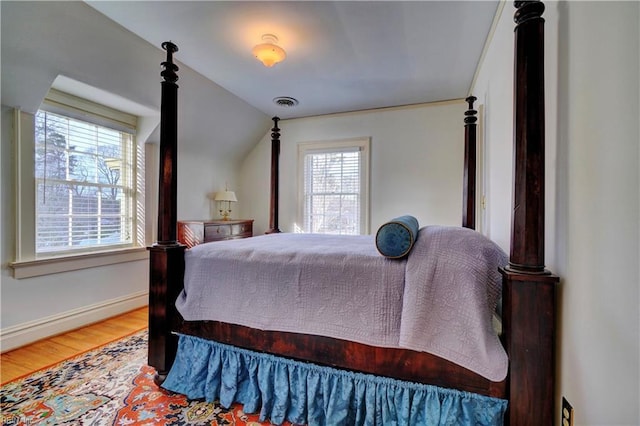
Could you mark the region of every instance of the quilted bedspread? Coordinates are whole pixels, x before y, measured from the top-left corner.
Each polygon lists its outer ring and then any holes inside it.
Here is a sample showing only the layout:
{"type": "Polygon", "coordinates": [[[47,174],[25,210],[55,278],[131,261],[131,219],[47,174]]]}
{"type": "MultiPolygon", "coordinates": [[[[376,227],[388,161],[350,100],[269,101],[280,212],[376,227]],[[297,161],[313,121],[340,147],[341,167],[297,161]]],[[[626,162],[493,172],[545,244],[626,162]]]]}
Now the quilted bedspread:
{"type": "Polygon", "coordinates": [[[500,293],[500,277],[497,268],[506,264],[506,255],[491,241],[474,231],[462,228],[430,226],[422,229],[410,255],[404,260],[386,259],[377,252],[373,236],[344,236],[313,234],[274,234],[198,245],[185,253],[185,287],[175,305],[186,320],[216,320],[265,330],[294,332],[327,336],[377,346],[407,348],[434,353],[497,382],[506,376],[507,357],[492,327],[491,316],[500,293]]]}
{"type": "Polygon", "coordinates": [[[509,258],[494,242],[477,232],[466,228],[431,226],[422,228],[407,263],[399,346],[431,353],[459,364],[493,381],[501,381],[506,377],[508,364],[507,356],[494,329],[491,319],[501,293],[502,281],[498,268],[507,264],[509,258]]]}

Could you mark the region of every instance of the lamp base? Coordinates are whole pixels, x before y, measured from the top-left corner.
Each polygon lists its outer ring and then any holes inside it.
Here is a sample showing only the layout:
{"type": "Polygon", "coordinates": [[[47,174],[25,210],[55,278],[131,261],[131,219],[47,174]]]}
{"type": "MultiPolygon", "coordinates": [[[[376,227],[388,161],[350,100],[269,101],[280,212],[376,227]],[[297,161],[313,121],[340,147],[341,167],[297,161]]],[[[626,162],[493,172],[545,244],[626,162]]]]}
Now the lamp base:
{"type": "Polygon", "coordinates": [[[222,216],[221,220],[223,221],[227,221],[231,220],[230,216],[231,210],[220,210],[220,215],[222,216]]]}

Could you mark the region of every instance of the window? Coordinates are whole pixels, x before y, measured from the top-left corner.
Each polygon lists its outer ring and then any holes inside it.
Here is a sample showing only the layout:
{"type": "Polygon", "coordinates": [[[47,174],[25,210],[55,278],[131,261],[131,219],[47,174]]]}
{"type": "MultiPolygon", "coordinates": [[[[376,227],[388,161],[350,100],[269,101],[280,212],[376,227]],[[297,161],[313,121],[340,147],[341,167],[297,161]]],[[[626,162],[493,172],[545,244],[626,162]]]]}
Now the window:
{"type": "Polygon", "coordinates": [[[317,233],[355,235],[368,233],[368,188],[369,138],[329,142],[299,144],[300,195],[300,222],[303,232],[317,233]]]}
{"type": "Polygon", "coordinates": [[[144,220],[145,204],[144,153],[135,140],[137,117],[93,102],[51,89],[36,114],[15,111],[15,137],[18,142],[16,170],[17,174],[17,205],[16,258],[12,265],[16,279],[144,258],[144,220]]]}
{"type": "Polygon", "coordinates": [[[35,173],[36,195],[36,254],[72,251],[108,246],[131,245],[133,238],[133,208],[135,157],[133,130],[123,131],[47,111],[45,106],[35,114],[35,173]]]}

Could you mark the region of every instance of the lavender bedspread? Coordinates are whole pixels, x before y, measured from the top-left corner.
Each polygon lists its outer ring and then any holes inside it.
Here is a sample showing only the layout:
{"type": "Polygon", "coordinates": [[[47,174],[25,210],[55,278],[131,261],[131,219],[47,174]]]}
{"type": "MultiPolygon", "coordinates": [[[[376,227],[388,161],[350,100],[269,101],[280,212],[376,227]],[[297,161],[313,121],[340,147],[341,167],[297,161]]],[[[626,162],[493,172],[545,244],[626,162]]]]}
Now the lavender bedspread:
{"type": "Polygon", "coordinates": [[[284,331],[323,335],[357,341],[379,346],[397,347],[401,318],[405,263],[388,260],[377,253],[372,236],[332,236],[317,234],[290,234],[284,233],[199,245],[186,252],[185,290],[175,304],[186,320],[218,320],[266,330],[284,331]]]}
{"type": "Polygon", "coordinates": [[[491,241],[476,232],[464,228],[431,226],[422,228],[412,251],[405,260],[386,259],[377,253],[373,236],[334,236],[315,234],[275,234],[199,245],[185,252],[185,287],[175,305],[185,320],[217,320],[265,330],[284,331],[321,335],[385,347],[401,347],[434,353],[495,381],[503,380],[507,371],[507,357],[492,327],[491,317],[500,292],[501,281],[497,268],[506,264],[506,255],[491,241]]]}
{"type": "Polygon", "coordinates": [[[405,278],[405,285],[399,346],[431,353],[459,364],[493,381],[501,381],[507,376],[508,358],[492,324],[492,316],[501,293],[502,281],[498,268],[508,263],[508,257],[494,242],[477,232],[466,228],[431,226],[420,230],[419,237],[408,259],[405,278]]]}

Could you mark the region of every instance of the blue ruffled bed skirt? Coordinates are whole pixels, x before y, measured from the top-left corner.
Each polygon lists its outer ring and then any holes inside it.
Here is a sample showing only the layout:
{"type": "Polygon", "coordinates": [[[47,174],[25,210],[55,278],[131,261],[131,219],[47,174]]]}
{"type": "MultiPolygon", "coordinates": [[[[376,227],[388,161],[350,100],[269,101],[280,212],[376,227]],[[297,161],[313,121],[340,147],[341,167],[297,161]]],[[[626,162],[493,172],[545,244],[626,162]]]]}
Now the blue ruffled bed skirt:
{"type": "Polygon", "coordinates": [[[163,385],[165,389],[185,395],[190,399],[218,400],[225,408],[236,402],[244,405],[243,410],[248,413],[260,412],[261,421],[269,420],[276,425],[287,420],[295,424],[322,425],[502,425],[508,401],[475,394],[348,371],[301,362],[238,348],[190,336],[180,335],[176,360],[163,385]]]}

